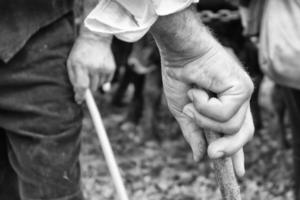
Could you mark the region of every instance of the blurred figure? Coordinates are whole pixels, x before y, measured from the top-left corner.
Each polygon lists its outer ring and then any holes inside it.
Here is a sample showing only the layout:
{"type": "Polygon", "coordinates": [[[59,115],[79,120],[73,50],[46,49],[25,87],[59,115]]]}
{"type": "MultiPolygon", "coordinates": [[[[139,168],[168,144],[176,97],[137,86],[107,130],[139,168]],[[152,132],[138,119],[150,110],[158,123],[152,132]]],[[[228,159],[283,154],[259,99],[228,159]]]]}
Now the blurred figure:
{"type": "MultiPolygon", "coordinates": [[[[123,98],[127,89],[130,84],[133,84],[134,88],[134,91],[132,99],[130,103],[129,112],[126,121],[129,121],[135,124],[138,124],[142,116],[144,100],[144,88],[146,76],[158,66],[153,66],[153,52],[158,50],[155,47],[154,41],[151,42],[150,35],[144,37],[137,42],[133,43],[132,48],[128,51],[121,51],[122,49],[115,53],[117,57],[121,57],[117,54],[123,55],[124,59],[124,67],[125,67],[123,75],[122,75],[117,88],[113,96],[112,101],[113,104],[118,106],[122,105],[123,98]]],[[[121,47],[125,45],[118,45],[121,47]]],[[[117,48],[113,46],[115,49],[117,48]]]]}
{"type": "Polygon", "coordinates": [[[296,0],[280,0],[276,1],[268,0],[241,0],[242,9],[247,32],[251,34],[259,32],[260,41],[259,42],[259,47],[260,65],[263,72],[280,86],[276,94],[276,98],[281,95],[289,112],[293,137],[292,143],[294,163],[294,167],[295,195],[295,199],[300,200],[300,115],[300,64],[299,60],[300,50],[300,2],[296,0]]]}
{"type": "Polygon", "coordinates": [[[284,99],[286,103],[290,116],[293,138],[292,143],[294,162],[295,199],[300,200],[300,122],[300,64],[299,60],[300,50],[300,2],[296,0],[281,0],[275,1],[267,0],[266,3],[263,19],[260,40],[260,61],[263,72],[277,83],[283,86],[282,90],[284,94],[284,99]],[[275,16],[281,16],[276,20],[275,16]]]}

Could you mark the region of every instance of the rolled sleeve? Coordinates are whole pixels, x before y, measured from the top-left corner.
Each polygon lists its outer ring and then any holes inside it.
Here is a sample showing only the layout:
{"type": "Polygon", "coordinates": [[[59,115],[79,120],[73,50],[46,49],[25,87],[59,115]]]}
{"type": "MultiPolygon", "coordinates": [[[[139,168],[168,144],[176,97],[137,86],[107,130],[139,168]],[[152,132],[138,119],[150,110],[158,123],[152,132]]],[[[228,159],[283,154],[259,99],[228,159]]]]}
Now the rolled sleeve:
{"type": "Polygon", "coordinates": [[[148,32],[150,28],[160,16],[168,15],[174,13],[178,12],[188,7],[193,3],[196,3],[200,0],[100,0],[98,5],[95,8],[88,16],[85,21],[85,26],[92,31],[99,34],[110,34],[114,35],[120,39],[128,42],[132,42],[137,40],[144,36],[148,32]]]}
{"type": "Polygon", "coordinates": [[[198,0],[153,0],[153,4],[157,15],[162,16],[172,14],[180,11],[183,10],[188,7],[193,3],[197,3],[200,1],[198,0]]]}

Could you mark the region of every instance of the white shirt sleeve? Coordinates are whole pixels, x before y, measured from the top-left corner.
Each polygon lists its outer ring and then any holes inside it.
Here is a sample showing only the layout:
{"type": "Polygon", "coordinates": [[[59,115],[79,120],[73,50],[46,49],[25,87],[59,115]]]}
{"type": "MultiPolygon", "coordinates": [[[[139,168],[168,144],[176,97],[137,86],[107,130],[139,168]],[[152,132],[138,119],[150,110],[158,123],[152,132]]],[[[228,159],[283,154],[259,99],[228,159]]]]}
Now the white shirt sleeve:
{"type": "Polygon", "coordinates": [[[150,28],[155,22],[159,16],[168,15],[182,10],[186,8],[192,4],[197,2],[200,0],[100,0],[98,4],[95,8],[87,17],[85,21],[85,26],[92,31],[99,34],[112,34],[120,39],[128,42],[132,42],[138,40],[147,33],[150,28]]]}

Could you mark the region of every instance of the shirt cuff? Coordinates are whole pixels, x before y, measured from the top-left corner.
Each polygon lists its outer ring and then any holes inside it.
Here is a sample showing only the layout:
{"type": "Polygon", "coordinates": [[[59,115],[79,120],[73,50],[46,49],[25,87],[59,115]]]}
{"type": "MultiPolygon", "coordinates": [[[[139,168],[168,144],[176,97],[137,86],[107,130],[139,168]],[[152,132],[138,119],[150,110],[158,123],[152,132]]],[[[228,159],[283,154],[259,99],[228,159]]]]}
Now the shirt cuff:
{"type": "Polygon", "coordinates": [[[154,0],[153,3],[157,15],[162,16],[163,16],[175,13],[180,11],[183,10],[188,7],[193,3],[197,3],[200,1],[198,0],[154,0]]]}
{"type": "Polygon", "coordinates": [[[197,3],[199,0],[130,0],[101,0],[95,8],[87,17],[84,23],[87,28],[93,32],[104,35],[110,34],[114,35],[120,39],[128,42],[132,42],[136,41],[145,35],[158,18],[159,16],[168,15],[183,10],[189,6],[193,3],[197,3]]]}

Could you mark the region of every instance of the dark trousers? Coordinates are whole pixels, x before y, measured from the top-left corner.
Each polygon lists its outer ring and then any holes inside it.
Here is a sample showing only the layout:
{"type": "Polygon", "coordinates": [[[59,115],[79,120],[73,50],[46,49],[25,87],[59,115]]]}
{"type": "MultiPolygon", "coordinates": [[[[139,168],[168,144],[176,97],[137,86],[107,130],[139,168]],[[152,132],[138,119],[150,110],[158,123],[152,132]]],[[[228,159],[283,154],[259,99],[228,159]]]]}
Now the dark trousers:
{"type": "Polygon", "coordinates": [[[295,194],[296,200],[300,200],[300,90],[297,90],[288,88],[284,88],[283,91],[284,91],[286,103],[289,111],[291,121],[291,125],[293,137],[292,144],[293,152],[294,168],[295,194]]]}
{"type": "Polygon", "coordinates": [[[66,60],[75,38],[74,31],[73,17],[70,13],[40,30],[30,39],[22,50],[8,63],[0,62],[0,179],[0,200],[40,200],[83,200],[80,188],[80,168],[78,159],[80,147],[80,135],[82,114],[81,109],[74,101],[72,87],[69,80],[66,68],[66,60]]]}

